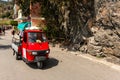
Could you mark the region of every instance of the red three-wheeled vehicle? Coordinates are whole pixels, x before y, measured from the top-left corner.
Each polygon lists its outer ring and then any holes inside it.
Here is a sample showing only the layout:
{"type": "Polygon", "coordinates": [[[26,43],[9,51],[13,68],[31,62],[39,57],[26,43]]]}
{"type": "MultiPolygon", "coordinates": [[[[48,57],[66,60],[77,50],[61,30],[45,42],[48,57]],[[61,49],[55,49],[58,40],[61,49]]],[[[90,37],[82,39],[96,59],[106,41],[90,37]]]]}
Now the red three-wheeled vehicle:
{"type": "Polygon", "coordinates": [[[49,47],[49,43],[44,32],[42,30],[38,29],[26,29],[25,31],[24,29],[22,41],[18,41],[17,43],[17,41],[13,39],[12,46],[12,48],[14,52],[16,55],[16,57],[17,61],[20,57],[21,58],[27,63],[36,63],[38,67],[39,68],[43,68],[43,65],[44,61],[48,59],[49,57],[50,50],[49,47]]]}

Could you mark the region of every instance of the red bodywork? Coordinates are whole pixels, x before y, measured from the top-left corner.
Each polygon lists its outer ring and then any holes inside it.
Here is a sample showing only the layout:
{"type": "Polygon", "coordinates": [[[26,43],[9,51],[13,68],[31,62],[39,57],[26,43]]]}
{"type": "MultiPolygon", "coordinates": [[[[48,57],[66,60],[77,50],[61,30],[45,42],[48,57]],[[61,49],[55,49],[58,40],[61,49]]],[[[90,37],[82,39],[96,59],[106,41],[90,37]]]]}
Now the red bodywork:
{"type": "Polygon", "coordinates": [[[50,51],[49,47],[49,43],[46,37],[44,32],[41,30],[25,30],[23,34],[23,37],[22,44],[19,50],[21,50],[22,54],[22,57],[29,62],[36,62],[39,60],[36,60],[36,56],[39,57],[43,56],[44,58],[48,59],[48,56],[50,51]],[[34,36],[33,41],[32,40],[31,35],[34,36]],[[31,42],[30,40],[31,38],[31,42]]]}

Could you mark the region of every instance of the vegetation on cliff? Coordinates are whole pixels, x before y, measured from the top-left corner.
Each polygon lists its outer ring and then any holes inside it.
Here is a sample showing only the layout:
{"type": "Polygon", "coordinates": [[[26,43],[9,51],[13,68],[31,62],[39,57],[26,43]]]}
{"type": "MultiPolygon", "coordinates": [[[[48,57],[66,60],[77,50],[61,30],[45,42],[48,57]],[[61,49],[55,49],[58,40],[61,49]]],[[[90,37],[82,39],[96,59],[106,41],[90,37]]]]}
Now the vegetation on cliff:
{"type": "Polygon", "coordinates": [[[5,18],[12,19],[13,10],[13,6],[12,2],[5,2],[0,0],[0,18],[5,18]]]}

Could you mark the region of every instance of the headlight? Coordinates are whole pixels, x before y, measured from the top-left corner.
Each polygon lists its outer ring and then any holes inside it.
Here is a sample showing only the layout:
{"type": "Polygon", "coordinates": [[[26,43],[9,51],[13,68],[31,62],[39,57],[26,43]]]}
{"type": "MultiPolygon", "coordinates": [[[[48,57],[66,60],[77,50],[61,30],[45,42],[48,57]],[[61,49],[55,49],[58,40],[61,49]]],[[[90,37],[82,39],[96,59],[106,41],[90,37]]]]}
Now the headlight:
{"type": "Polygon", "coordinates": [[[47,50],[46,53],[49,53],[49,50],[47,50]]]}
{"type": "Polygon", "coordinates": [[[37,55],[37,52],[32,52],[32,55],[37,55]]]}

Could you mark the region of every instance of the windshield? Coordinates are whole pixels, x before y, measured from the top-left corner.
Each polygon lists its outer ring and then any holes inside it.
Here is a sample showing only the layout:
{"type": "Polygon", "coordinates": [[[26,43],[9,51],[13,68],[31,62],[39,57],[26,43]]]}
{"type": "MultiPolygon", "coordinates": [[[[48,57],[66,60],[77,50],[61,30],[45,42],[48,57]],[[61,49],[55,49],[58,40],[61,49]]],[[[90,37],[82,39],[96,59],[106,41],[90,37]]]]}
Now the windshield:
{"type": "Polygon", "coordinates": [[[28,35],[28,41],[31,42],[45,42],[47,40],[46,37],[45,33],[41,32],[29,32],[28,35]]]}

